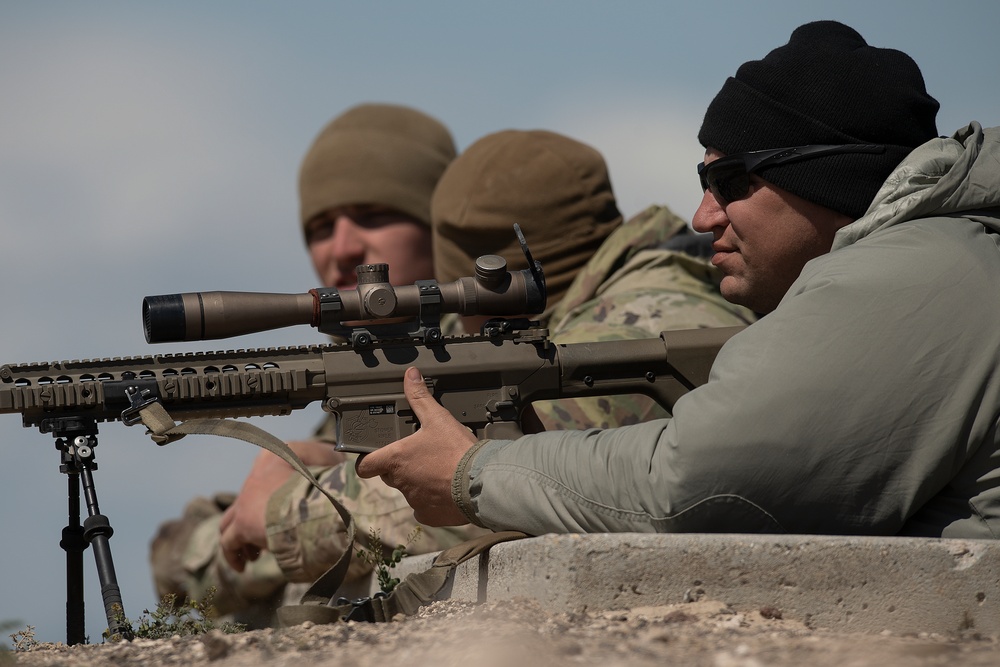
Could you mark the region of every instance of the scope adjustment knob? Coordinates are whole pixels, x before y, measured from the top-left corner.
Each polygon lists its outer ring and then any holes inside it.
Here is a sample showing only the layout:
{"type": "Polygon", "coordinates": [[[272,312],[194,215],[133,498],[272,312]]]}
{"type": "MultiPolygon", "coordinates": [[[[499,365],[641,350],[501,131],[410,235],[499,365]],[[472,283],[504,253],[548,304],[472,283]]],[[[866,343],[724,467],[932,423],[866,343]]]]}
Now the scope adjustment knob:
{"type": "Polygon", "coordinates": [[[477,258],[475,266],[477,282],[490,289],[494,289],[501,286],[507,274],[507,262],[503,257],[496,255],[484,255],[477,258]]]}
{"type": "Polygon", "coordinates": [[[388,274],[389,270],[389,265],[385,263],[375,263],[373,264],[366,264],[357,266],[356,271],[358,284],[385,283],[389,282],[388,274]]]}

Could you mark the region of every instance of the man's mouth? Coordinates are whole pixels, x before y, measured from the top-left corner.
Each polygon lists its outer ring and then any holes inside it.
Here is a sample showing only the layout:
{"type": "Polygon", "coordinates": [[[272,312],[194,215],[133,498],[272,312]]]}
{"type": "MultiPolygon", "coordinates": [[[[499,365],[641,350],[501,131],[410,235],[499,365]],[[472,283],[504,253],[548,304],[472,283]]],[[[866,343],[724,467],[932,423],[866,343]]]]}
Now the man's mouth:
{"type": "Polygon", "coordinates": [[[713,250],[715,250],[715,254],[711,258],[711,263],[718,268],[723,269],[723,265],[729,257],[737,253],[737,252],[734,248],[715,245],[713,245],[713,250]]]}

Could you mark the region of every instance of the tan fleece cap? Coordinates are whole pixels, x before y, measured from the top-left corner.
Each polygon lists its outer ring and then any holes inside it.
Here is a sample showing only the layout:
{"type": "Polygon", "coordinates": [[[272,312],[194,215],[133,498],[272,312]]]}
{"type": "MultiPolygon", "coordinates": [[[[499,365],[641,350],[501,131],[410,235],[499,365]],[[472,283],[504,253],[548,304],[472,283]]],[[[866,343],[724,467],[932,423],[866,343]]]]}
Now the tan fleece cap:
{"type": "Polygon", "coordinates": [[[534,259],[541,262],[546,280],[549,308],[559,302],[578,271],[583,267],[605,239],[622,224],[604,159],[596,149],[559,134],[542,130],[508,130],[485,136],[473,144],[449,166],[439,182],[432,201],[433,245],[436,278],[443,283],[475,274],[475,259],[487,253],[504,256],[511,271],[528,267],[513,230],[514,222],[520,225],[534,259]]]}
{"type": "Polygon", "coordinates": [[[439,178],[457,153],[450,131],[437,120],[419,111],[407,107],[387,104],[362,104],[348,110],[333,120],[319,133],[303,160],[299,175],[300,214],[302,226],[317,215],[333,207],[369,204],[389,207],[429,224],[431,195],[439,178]]]}

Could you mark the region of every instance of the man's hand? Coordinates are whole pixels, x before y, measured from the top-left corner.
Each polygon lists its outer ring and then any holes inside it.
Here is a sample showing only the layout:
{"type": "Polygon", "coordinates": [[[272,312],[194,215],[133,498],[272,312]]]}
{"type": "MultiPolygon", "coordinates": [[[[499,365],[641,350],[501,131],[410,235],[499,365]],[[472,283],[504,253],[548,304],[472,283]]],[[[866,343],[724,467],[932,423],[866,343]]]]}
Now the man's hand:
{"type": "Polygon", "coordinates": [[[451,490],[453,476],[463,455],[476,441],[476,437],[433,398],[416,368],[410,367],[406,372],[404,380],[405,395],[421,426],[417,432],[360,458],[356,465],[357,474],[364,478],[379,476],[386,484],[400,490],[414,511],[415,518],[421,523],[432,526],[462,525],[469,522],[453,501],[451,490]]]}
{"type": "MultiPolygon", "coordinates": [[[[268,500],[295,472],[284,460],[267,451],[262,451],[256,458],[236,500],[224,513],[220,523],[220,544],[226,561],[238,572],[242,572],[247,562],[256,560],[267,545],[265,516],[268,500]]],[[[344,454],[335,451],[332,445],[318,441],[288,442],[290,448],[308,465],[336,465],[344,460],[344,454]]]]}

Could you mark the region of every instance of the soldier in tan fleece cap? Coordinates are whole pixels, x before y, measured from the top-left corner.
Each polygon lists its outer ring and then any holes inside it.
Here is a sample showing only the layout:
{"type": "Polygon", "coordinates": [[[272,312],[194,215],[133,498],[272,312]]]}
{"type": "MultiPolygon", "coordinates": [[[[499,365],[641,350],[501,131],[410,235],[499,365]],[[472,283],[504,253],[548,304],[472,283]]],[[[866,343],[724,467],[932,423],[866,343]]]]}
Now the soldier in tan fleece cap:
{"type": "MultiPolygon", "coordinates": [[[[468,147],[447,169],[438,184],[432,202],[434,273],[440,283],[475,274],[475,259],[483,254],[503,255],[512,271],[528,267],[512,227],[515,222],[521,227],[534,259],[541,262],[545,275],[549,310],[559,303],[579,269],[584,266],[609,235],[622,225],[623,219],[617,207],[605,161],[596,149],[566,136],[545,130],[506,130],[485,136],[468,147]]],[[[467,330],[477,328],[484,318],[464,318],[467,330]]]]}
{"type": "MultiPolygon", "coordinates": [[[[548,295],[547,308],[540,318],[557,343],[656,337],[664,330],[746,324],[753,314],[724,301],[719,294],[713,268],[702,260],[662,245],[690,237],[686,223],[664,206],[652,206],[625,223],[617,207],[605,161],[596,149],[554,132],[508,130],[485,136],[466,149],[447,169],[435,189],[432,205],[435,274],[440,282],[474,274],[476,257],[483,254],[501,254],[513,270],[528,266],[511,226],[520,225],[534,258],[542,263],[548,295]]],[[[533,407],[539,422],[523,421],[524,431],[610,427],[669,414],[645,396],[621,396],[536,402],[533,407]]],[[[467,331],[478,329],[486,318],[462,318],[467,331]]]]}
{"type": "Polygon", "coordinates": [[[304,159],[299,174],[300,217],[313,265],[325,286],[343,288],[356,284],[355,267],[360,264],[385,262],[390,265],[390,282],[401,285],[433,277],[429,228],[431,197],[438,179],[457,153],[450,133],[440,122],[421,112],[406,107],[383,104],[363,104],[350,109],[330,122],[317,136],[304,159]]]}
{"type": "MultiPolygon", "coordinates": [[[[415,109],[391,104],[360,104],[340,114],[321,130],[306,153],[299,174],[300,223],[313,265],[324,286],[350,288],[356,283],[355,268],[360,264],[384,262],[390,264],[390,282],[401,285],[432,277],[430,222],[430,201],[436,182],[457,153],[449,130],[437,120],[415,109]]],[[[151,559],[157,592],[202,600],[210,586],[216,588],[215,605],[218,611],[255,626],[268,625],[290,573],[274,558],[262,534],[265,508],[270,496],[294,473],[288,465],[267,451],[256,459],[239,495],[219,494],[213,498],[198,498],[189,503],[182,518],[163,524],[152,544],[151,559]]],[[[288,443],[311,466],[334,466],[343,458],[322,440],[327,434],[321,429],[316,440],[288,443]]],[[[428,549],[437,545],[428,538],[428,549]]]]}

